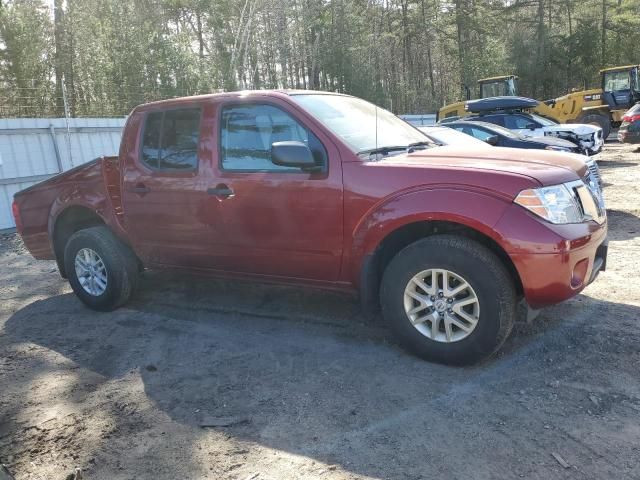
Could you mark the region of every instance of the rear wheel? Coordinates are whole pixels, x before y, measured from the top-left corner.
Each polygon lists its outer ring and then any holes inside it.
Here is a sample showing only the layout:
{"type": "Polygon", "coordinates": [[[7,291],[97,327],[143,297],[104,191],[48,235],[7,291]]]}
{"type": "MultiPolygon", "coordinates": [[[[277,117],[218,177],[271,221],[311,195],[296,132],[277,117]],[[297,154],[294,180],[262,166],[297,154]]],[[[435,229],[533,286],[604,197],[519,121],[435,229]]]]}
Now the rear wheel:
{"type": "Polygon", "coordinates": [[[83,303],[95,310],[108,311],[115,309],[127,301],[135,289],[138,277],[138,262],[137,258],[130,248],[121,241],[105,226],[98,226],[81,230],[72,235],[66,245],[64,257],[65,267],[71,287],[83,303]]]}
{"type": "Polygon", "coordinates": [[[590,124],[601,128],[603,133],[603,140],[607,139],[611,131],[611,124],[610,119],[606,116],[602,114],[595,113],[592,113],[581,116],[578,120],[578,123],[590,124]]]}
{"type": "Polygon", "coordinates": [[[381,294],[383,314],[401,343],[410,351],[427,360],[450,364],[469,364],[490,356],[502,345],[511,331],[515,317],[516,295],[513,281],[499,258],[485,246],[467,238],[450,235],[441,235],[426,238],[409,245],[395,256],[383,275],[381,294]]]}

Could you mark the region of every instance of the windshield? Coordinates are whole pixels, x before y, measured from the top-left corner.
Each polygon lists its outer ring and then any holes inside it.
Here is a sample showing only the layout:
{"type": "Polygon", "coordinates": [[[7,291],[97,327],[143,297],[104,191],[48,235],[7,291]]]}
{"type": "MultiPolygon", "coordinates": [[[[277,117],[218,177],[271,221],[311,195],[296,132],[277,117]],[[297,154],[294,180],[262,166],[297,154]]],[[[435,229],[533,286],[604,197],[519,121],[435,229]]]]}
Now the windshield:
{"type": "Polygon", "coordinates": [[[623,90],[627,90],[631,89],[630,76],[629,72],[625,70],[626,71],[610,72],[605,73],[604,78],[604,91],[611,92],[619,91],[623,90]]]}
{"type": "Polygon", "coordinates": [[[407,147],[412,144],[421,142],[432,143],[429,139],[418,130],[390,112],[358,98],[339,95],[315,94],[296,94],[291,97],[300,105],[340,138],[356,153],[364,153],[386,147],[407,147]]]}
{"type": "Polygon", "coordinates": [[[556,122],[550,119],[534,114],[530,114],[531,116],[544,126],[553,126],[558,125],[558,122],[556,122]]]}

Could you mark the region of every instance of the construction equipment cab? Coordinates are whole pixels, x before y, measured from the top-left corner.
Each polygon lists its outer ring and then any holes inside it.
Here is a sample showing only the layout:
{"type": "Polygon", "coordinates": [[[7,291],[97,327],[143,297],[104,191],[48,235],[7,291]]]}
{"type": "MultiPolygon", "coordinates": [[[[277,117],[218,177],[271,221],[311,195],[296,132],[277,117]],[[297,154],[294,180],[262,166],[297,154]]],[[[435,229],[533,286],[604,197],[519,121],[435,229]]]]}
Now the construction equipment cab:
{"type": "Polygon", "coordinates": [[[500,76],[487,78],[479,80],[478,83],[479,87],[480,99],[501,96],[518,96],[518,77],[514,75],[508,75],[506,76],[500,76]]]}
{"type": "Polygon", "coordinates": [[[639,65],[634,66],[618,67],[606,69],[601,71],[602,79],[603,100],[609,107],[612,113],[613,121],[620,122],[625,111],[636,103],[640,101],[639,65]],[[619,112],[622,115],[618,116],[619,112]]]}

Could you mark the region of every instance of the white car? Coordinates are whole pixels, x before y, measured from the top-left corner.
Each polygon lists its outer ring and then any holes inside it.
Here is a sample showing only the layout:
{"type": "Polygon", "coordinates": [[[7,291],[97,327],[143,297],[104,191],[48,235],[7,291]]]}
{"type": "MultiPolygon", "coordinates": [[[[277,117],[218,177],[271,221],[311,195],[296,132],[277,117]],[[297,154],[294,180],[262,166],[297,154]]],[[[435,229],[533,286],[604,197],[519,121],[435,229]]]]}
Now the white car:
{"type": "Polygon", "coordinates": [[[520,112],[494,112],[465,118],[465,120],[477,120],[491,123],[502,126],[526,136],[535,137],[551,136],[571,141],[582,148],[586,155],[595,155],[601,151],[604,143],[602,128],[587,124],[560,124],[550,119],[535,114],[520,112]]]}

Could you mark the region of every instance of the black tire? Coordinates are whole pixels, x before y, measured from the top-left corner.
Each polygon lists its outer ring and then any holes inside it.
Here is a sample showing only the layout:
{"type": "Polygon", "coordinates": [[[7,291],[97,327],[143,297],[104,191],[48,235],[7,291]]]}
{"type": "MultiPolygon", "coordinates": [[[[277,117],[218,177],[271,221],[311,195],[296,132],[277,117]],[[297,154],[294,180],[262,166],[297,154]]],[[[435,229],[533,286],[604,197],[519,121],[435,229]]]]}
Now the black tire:
{"type": "Polygon", "coordinates": [[[71,236],[65,248],[64,262],[69,282],[74,292],[86,306],[92,309],[100,311],[112,311],[126,302],[131,296],[137,286],[139,262],[132,250],[115,236],[106,226],[97,226],[78,231],[71,236]],[[101,295],[93,295],[87,292],[81,285],[76,272],[75,263],[76,253],[87,247],[97,253],[105,265],[107,281],[106,288],[101,295]]]}
{"type": "Polygon", "coordinates": [[[471,364],[489,357],[497,351],[511,332],[516,314],[516,293],[514,283],[509,273],[499,258],[485,246],[468,238],[452,235],[436,235],[418,241],[406,247],[393,258],[384,273],[381,288],[381,301],[383,315],[402,345],[419,357],[434,362],[457,365],[471,364]],[[465,279],[475,292],[480,306],[480,313],[476,327],[466,338],[449,343],[435,341],[424,335],[413,326],[405,312],[404,301],[405,288],[413,277],[421,271],[435,268],[450,270],[465,279]]]}
{"type": "Polygon", "coordinates": [[[602,114],[592,113],[580,117],[578,123],[590,124],[598,126],[602,129],[603,135],[603,140],[607,140],[611,131],[611,123],[609,117],[602,114]]]}

